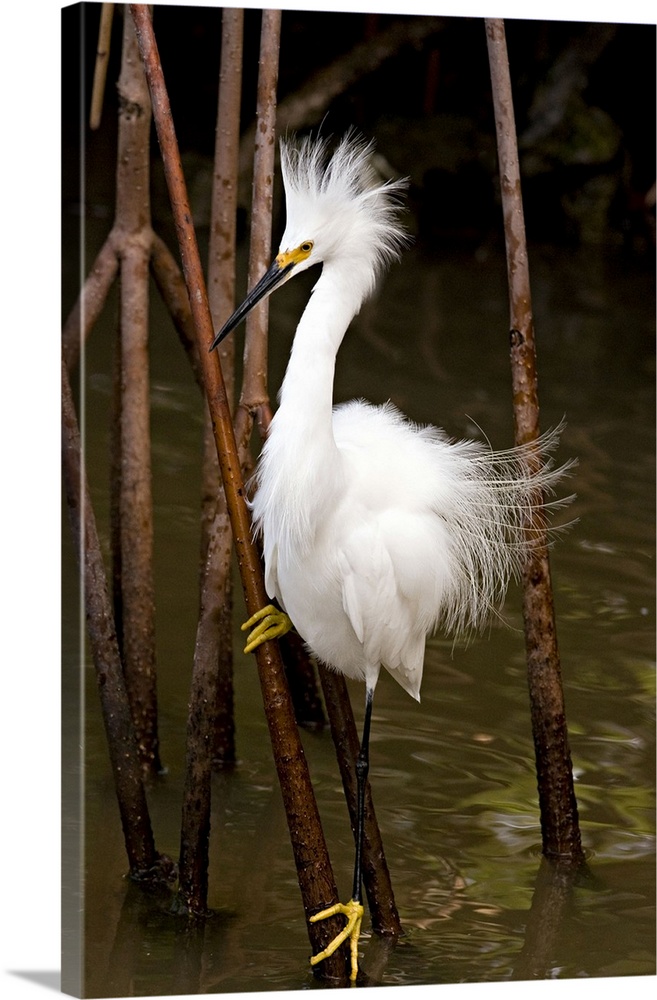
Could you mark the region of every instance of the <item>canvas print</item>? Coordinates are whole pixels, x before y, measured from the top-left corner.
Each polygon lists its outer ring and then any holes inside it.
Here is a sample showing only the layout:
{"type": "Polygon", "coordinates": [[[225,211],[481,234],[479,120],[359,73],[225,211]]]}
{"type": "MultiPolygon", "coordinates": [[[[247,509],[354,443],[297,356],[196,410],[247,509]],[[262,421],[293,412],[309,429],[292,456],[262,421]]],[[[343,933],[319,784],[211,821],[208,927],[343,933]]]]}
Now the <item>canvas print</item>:
{"type": "Polygon", "coordinates": [[[78,997],[138,997],[627,977],[636,984],[655,974],[654,755],[655,26],[326,10],[84,3],[62,10],[62,189],[63,735],[62,991],[78,997]]]}

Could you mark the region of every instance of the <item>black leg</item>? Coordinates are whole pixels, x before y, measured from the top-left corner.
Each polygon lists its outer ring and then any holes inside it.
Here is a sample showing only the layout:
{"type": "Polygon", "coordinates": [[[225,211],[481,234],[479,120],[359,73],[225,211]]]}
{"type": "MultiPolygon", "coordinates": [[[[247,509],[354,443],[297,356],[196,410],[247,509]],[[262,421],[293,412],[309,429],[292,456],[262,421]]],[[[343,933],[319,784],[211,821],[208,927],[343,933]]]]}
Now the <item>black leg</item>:
{"type": "Polygon", "coordinates": [[[310,961],[313,966],[330,955],[346,940],[350,940],[351,969],[350,980],[355,983],[358,971],[357,950],[363,913],[362,896],[362,857],[364,833],[365,805],[365,790],[369,766],[369,741],[373,696],[373,689],[368,688],[366,694],[365,718],[361,745],[356,764],[357,795],[356,851],[354,871],[354,881],[352,898],[348,904],[337,903],[309,918],[311,923],[325,919],[339,913],[347,917],[347,924],[322,952],[311,957],[310,961]]]}
{"type": "Polygon", "coordinates": [[[366,695],[365,715],[361,745],[356,764],[357,790],[357,809],[356,848],[352,899],[357,902],[362,903],[362,856],[364,833],[365,807],[365,790],[369,767],[369,741],[373,699],[373,689],[367,688],[366,695]]]}

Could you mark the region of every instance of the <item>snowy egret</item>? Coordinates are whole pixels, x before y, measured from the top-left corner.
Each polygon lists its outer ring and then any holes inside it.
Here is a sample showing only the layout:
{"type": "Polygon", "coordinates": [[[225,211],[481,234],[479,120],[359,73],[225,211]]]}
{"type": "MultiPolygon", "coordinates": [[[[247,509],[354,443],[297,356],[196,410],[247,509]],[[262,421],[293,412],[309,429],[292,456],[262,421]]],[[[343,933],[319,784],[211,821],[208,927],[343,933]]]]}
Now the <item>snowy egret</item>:
{"type": "MultiPolygon", "coordinates": [[[[311,963],[319,962],[350,937],[352,980],[357,976],[357,947],[362,917],[361,860],[369,739],[374,691],[382,665],[411,696],[419,700],[426,637],[438,627],[457,636],[482,627],[502,601],[510,578],[519,573],[537,535],[536,516],[547,510],[543,499],[564,472],[532,461],[532,446],[494,452],[480,443],[450,440],[441,429],[414,425],[390,404],[375,406],[359,400],[333,408],[333,384],[336,355],[349,324],[371,292],[382,268],[400,254],[406,239],[400,220],[402,182],[380,182],[371,166],[371,146],[351,132],[330,153],[325,139],[281,142],[281,161],[286,203],[286,225],[276,260],[213,340],[212,349],[239,324],[252,307],[293,276],[320,262],[324,265],[297,328],[279,400],[257,468],[252,506],[254,527],[263,540],[266,591],[284,612],[270,604],[245,624],[251,631],[247,651],[294,626],[314,655],[334,670],[365,682],[365,720],[357,767],[358,811],[353,890],[350,903],[328,908],[310,918],[317,921],[339,912],[348,917],[345,928],[311,963]]],[[[546,455],[557,446],[558,430],[542,437],[540,451],[546,455]]]]}

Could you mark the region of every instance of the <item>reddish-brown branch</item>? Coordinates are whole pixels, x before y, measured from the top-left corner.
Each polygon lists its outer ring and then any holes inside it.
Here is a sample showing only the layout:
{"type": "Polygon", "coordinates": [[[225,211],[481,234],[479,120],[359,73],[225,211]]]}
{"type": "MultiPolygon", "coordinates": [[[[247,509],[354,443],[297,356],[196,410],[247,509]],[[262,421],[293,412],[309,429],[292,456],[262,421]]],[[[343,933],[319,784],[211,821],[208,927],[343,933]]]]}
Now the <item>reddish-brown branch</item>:
{"type": "Polygon", "coordinates": [[[152,776],[161,770],[157,721],[154,588],[153,577],[153,519],[151,485],[149,368],[148,347],[149,325],[148,293],[152,232],[150,221],[150,97],[141,65],[133,24],[128,16],[124,21],[122,65],[118,83],[119,123],[116,181],[116,231],[120,238],[121,301],[120,306],[120,383],[119,424],[120,460],[114,462],[118,477],[118,525],[121,604],[121,647],[127,686],[143,767],[152,776]]]}
{"type": "MultiPolygon", "coordinates": [[[[544,855],[552,857],[567,857],[579,862],[583,858],[568,739],[546,535],[533,552],[523,574],[523,604],[532,726],[534,737],[544,855]]],[[[510,309],[512,382],[516,443],[521,444],[535,440],[539,435],[539,414],[535,341],[513,101],[503,19],[486,19],[486,26],[496,127],[506,246],[510,309]]]]}
{"type": "MultiPolygon", "coordinates": [[[[202,499],[200,581],[200,604],[195,643],[186,744],[186,764],[182,811],[178,901],[191,914],[203,914],[207,908],[212,767],[216,763],[229,764],[235,762],[235,739],[233,710],[232,637],[232,536],[225,498],[221,485],[216,449],[209,411],[206,406],[203,435],[202,499]]],[[[241,11],[224,11],[222,21],[221,78],[227,83],[219,92],[209,262],[209,279],[215,315],[231,308],[234,300],[235,246],[235,207],[230,192],[235,186],[236,165],[232,165],[231,147],[236,150],[238,140],[243,15],[241,11]]],[[[227,395],[232,397],[233,369],[233,352],[232,348],[223,352],[228,371],[227,395]]]]}
{"type": "Polygon", "coordinates": [[[112,513],[113,589],[120,648],[144,772],[152,776],[161,769],[157,732],[157,716],[152,555],[152,520],[147,343],[148,333],[148,268],[155,240],[150,223],[149,181],[150,99],[141,68],[131,20],[125,18],[122,61],[119,83],[119,139],[116,178],[116,211],[114,225],[95,262],[63,330],[63,354],[69,371],[77,363],[81,348],[103,309],[108,292],[120,271],[122,282],[121,307],[121,341],[117,350],[116,388],[112,426],[112,513]]]}
{"type": "MultiPolygon", "coordinates": [[[[201,587],[201,616],[196,640],[204,638],[208,646],[207,653],[213,659],[217,669],[216,720],[213,736],[212,762],[216,764],[229,765],[235,762],[235,743],[232,628],[233,624],[232,533],[219,468],[209,412],[206,407],[204,425],[202,487],[201,587]],[[203,621],[203,608],[218,598],[221,604],[209,620],[203,621]]],[[[237,197],[237,163],[239,140],[243,48],[243,10],[225,8],[222,15],[221,53],[208,264],[208,299],[215,329],[233,311],[235,298],[237,197]]],[[[226,338],[218,348],[231,412],[234,398],[234,338],[226,338]]]]}
{"type": "Polygon", "coordinates": [[[122,649],[125,673],[139,748],[146,771],[154,774],[161,770],[157,729],[154,600],[154,590],[152,570],[153,540],[150,447],[150,422],[148,342],[148,253],[145,249],[138,255],[134,250],[122,260],[120,437],[121,449],[119,500],[122,649]]]}
{"type": "Polygon", "coordinates": [[[62,451],[63,473],[69,515],[83,582],[87,628],[97,680],[130,872],[135,879],[168,879],[173,875],[174,867],[171,861],[156,851],[142,777],[141,767],[119,652],[114,620],[98,533],[85,473],[78,424],[71,393],[67,365],[62,361],[62,451]]]}
{"type": "MultiPolygon", "coordinates": [[[[275,155],[276,117],[276,98],[281,16],[281,10],[263,10],[257,98],[257,126],[254,139],[252,210],[249,254],[248,285],[252,288],[268,267],[271,259],[271,228],[275,155]]],[[[235,420],[236,436],[239,448],[245,452],[251,434],[254,416],[258,408],[269,403],[267,388],[267,341],[269,301],[262,301],[247,315],[244,354],[244,373],[239,405],[235,420]]]]}

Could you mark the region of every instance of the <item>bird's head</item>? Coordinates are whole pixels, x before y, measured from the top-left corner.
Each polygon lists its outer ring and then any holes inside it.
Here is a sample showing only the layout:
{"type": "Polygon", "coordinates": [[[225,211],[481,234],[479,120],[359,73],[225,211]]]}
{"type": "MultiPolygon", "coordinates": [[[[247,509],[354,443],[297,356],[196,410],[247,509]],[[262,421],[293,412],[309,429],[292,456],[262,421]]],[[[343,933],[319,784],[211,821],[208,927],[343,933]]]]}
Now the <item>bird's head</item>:
{"type": "Polygon", "coordinates": [[[285,193],[286,225],[277,256],[267,271],[215,337],[210,349],[214,349],[245,317],[252,308],[293,276],[318,263],[346,268],[352,278],[357,274],[363,300],[372,290],[377,276],[381,269],[397,256],[407,241],[407,236],[399,221],[401,206],[399,195],[406,185],[406,181],[382,181],[372,165],[373,145],[349,132],[330,155],[327,140],[306,138],[296,142],[281,141],[281,166],[285,193]]]}

